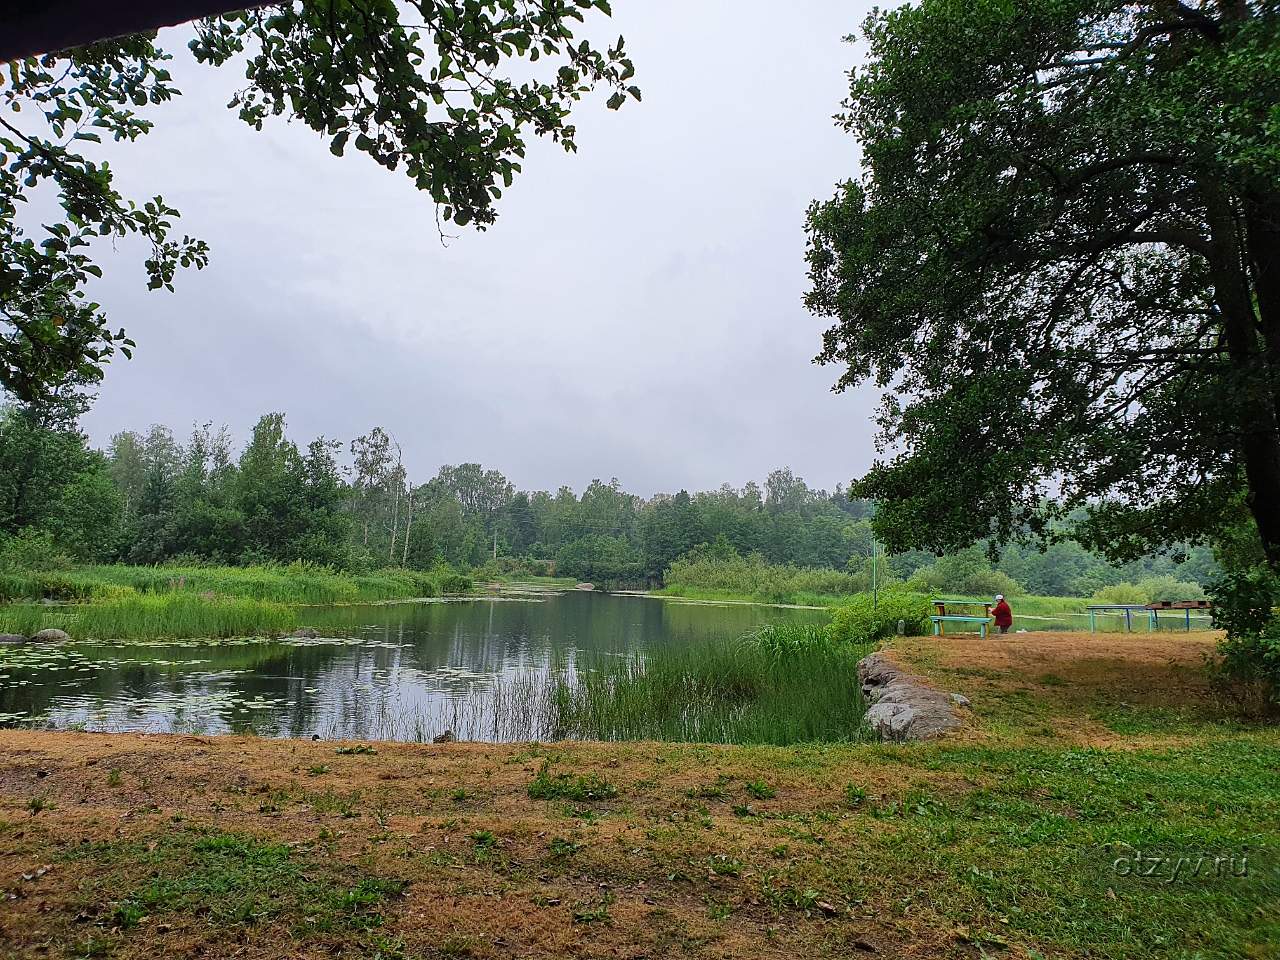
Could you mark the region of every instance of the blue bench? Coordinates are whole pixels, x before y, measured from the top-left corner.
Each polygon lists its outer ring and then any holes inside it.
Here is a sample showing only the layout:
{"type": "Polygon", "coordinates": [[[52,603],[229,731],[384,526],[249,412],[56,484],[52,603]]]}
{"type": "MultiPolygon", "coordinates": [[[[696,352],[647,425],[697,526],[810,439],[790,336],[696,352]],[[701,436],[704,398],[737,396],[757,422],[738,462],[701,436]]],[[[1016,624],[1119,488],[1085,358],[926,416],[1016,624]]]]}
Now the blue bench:
{"type": "Polygon", "coordinates": [[[985,639],[987,635],[987,629],[992,620],[988,617],[982,616],[970,616],[947,614],[939,614],[930,616],[933,626],[933,635],[938,636],[944,634],[944,623],[955,623],[967,625],[977,625],[981,637],[985,639]]]}

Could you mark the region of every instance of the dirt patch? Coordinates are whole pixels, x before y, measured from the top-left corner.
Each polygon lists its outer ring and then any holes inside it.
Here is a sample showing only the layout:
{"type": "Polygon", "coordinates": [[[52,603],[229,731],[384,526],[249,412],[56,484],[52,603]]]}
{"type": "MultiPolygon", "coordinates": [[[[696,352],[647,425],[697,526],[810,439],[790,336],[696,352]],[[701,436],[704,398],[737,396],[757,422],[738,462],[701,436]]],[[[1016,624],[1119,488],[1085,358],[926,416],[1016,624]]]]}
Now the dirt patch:
{"type": "Polygon", "coordinates": [[[949,923],[926,910],[899,918],[891,884],[857,897],[837,878],[840,858],[872,841],[865,812],[850,808],[846,785],[854,782],[869,805],[933,785],[940,796],[960,796],[972,786],[951,771],[905,776],[899,764],[856,747],[801,751],[654,744],[448,745],[374,744],[371,753],[339,753],[339,744],[237,738],[0,731],[0,957],[96,955],[133,958],[225,956],[230,942],[239,957],[696,957],[966,956],[949,923]],[[545,761],[563,773],[607,781],[618,795],[597,801],[532,800],[527,788],[545,761]],[[362,889],[404,888],[362,906],[362,889]],[[286,881],[263,879],[255,856],[284,873],[286,881]],[[314,906],[293,889],[329,891],[314,906]],[[228,859],[223,844],[247,846],[241,860],[228,859]]]}
{"type": "Polygon", "coordinates": [[[965,636],[900,638],[888,654],[909,669],[919,672],[939,685],[969,697],[977,714],[1033,730],[1039,716],[1056,734],[1095,744],[1114,743],[1132,746],[1179,739],[1175,730],[1145,738],[1122,737],[1107,726],[1107,719],[1143,711],[1158,711],[1191,720],[1208,721],[1226,718],[1213,695],[1206,666],[1214,655],[1219,633],[1104,634],[1040,632],[982,638],[965,636]]]}

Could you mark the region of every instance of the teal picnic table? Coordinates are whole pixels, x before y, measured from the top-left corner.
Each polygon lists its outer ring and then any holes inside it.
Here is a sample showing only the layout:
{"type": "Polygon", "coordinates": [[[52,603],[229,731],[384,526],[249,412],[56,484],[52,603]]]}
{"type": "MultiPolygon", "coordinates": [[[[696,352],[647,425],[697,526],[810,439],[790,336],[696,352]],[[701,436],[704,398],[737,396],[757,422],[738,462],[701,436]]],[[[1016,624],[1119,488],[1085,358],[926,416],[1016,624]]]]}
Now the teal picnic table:
{"type": "Polygon", "coordinates": [[[1152,612],[1152,626],[1158,630],[1159,620],[1159,612],[1164,611],[1182,611],[1186,631],[1190,632],[1192,628],[1192,610],[1207,611],[1212,610],[1212,603],[1207,600],[1180,600],[1178,601],[1157,601],[1148,605],[1148,609],[1152,612]]]}
{"type": "Polygon", "coordinates": [[[965,599],[951,599],[943,598],[932,600],[936,612],[930,618],[935,636],[945,635],[945,624],[955,624],[965,626],[976,626],[981,637],[985,639],[991,620],[990,612],[991,602],[965,599]],[[966,608],[983,607],[983,615],[948,612],[948,606],[966,608]]]}
{"type": "Polygon", "coordinates": [[[1146,604],[1097,604],[1087,606],[1091,633],[1097,633],[1097,623],[1096,619],[1099,614],[1123,614],[1125,618],[1126,631],[1131,633],[1133,626],[1133,613],[1139,612],[1147,617],[1149,631],[1154,631],[1157,627],[1157,617],[1154,609],[1146,604]]]}

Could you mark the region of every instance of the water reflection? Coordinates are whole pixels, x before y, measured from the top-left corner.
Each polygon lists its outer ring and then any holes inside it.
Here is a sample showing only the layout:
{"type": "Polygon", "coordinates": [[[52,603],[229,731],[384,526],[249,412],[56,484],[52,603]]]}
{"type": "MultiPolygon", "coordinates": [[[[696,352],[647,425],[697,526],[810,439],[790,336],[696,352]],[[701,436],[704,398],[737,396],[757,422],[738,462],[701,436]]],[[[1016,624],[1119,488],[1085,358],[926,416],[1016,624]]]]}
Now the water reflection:
{"type": "Polygon", "coordinates": [[[36,646],[0,650],[0,725],[41,720],[58,727],[81,726],[86,729],[185,732],[251,731],[268,736],[424,740],[450,729],[463,739],[526,740],[536,732],[504,718],[494,704],[503,697],[536,695],[537,679],[557,670],[573,673],[604,657],[628,656],[660,644],[696,644],[746,633],[766,621],[823,619],[821,612],[748,606],[679,604],[644,598],[571,593],[528,601],[487,599],[465,602],[331,608],[307,610],[303,618],[329,639],[259,642],[36,646]]]}

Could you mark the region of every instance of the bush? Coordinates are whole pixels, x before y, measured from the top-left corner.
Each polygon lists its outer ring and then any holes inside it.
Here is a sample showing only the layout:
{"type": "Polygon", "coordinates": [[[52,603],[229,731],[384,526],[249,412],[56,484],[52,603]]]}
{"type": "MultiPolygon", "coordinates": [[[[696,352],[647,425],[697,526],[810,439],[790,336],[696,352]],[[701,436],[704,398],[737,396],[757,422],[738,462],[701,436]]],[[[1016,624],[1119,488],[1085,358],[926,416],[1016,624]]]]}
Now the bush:
{"type": "Polygon", "coordinates": [[[899,621],[903,622],[905,634],[911,636],[921,635],[928,631],[932,608],[928,597],[923,594],[899,590],[881,592],[876,603],[871,594],[862,594],[834,609],[827,633],[831,640],[838,643],[868,644],[882,640],[896,633],[899,621]]]}
{"type": "Polygon", "coordinates": [[[1245,713],[1268,716],[1280,715],[1280,619],[1274,618],[1263,631],[1228,635],[1219,645],[1220,659],[1211,672],[1213,685],[1219,696],[1245,713]]]}
{"type": "Polygon", "coordinates": [[[1280,619],[1275,610],[1280,597],[1280,579],[1264,566],[1244,571],[1227,574],[1213,585],[1214,623],[1228,634],[1219,645],[1220,658],[1213,670],[1213,684],[1219,694],[1245,712],[1274,715],[1280,713],[1280,619]]]}
{"type": "Polygon", "coordinates": [[[907,583],[908,589],[923,593],[940,594],[955,594],[967,596],[993,596],[997,594],[1015,596],[1024,592],[1020,584],[1002,571],[994,569],[980,549],[975,547],[940,558],[929,566],[921,568],[911,575],[907,583]]]}
{"type": "Polygon", "coordinates": [[[694,595],[705,594],[752,598],[768,602],[794,602],[823,597],[854,595],[861,588],[862,579],[857,575],[835,570],[770,564],[759,553],[743,557],[736,554],[720,555],[702,549],[693,551],[672,563],[664,576],[667,591],[674,595],[694,595]]]}
{"type": "Polygon", "coordinates": [[[1199,584],[1188,581],[1180,581],[1169,575],[1146,578],[1135,583],[1123,583],[1108,585],[1097,590],[1091,599],[1096,603],[1107,604],[1144,604],[1162,601],[1196,600],[1205,598],[1205,592],[1199,584]]]}
{"type": "Polygon", "coordinates": [[[447,569],[438,571],[435,574],[441,594],[462,594],[472,589],[473,581],[470,576],[447,569]]]}
{"type": "Polygon", "coordinates": [[[0,542],[0,570],[11,571],[67,571],[74,565],[72,559],[58,549],[49,534],[28,528],[0,542]]]}
{"type": "Polygon", "coordinates": [[[1097,604],[1128,605],[1144,604],[1148,602],[1144,592],[1138,584],[1132,583],[1120,583],[1106,586],[1099,589],[1092,596],[1092,601],[1097,604]]]}

